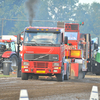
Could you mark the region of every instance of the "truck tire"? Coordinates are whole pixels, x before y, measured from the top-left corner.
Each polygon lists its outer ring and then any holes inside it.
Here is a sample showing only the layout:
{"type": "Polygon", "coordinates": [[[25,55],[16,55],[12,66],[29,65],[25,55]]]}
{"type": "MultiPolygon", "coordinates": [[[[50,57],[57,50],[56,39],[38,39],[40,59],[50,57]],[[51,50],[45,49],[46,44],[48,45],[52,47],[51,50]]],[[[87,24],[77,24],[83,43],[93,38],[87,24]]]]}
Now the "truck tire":
{"type": "Polygon", "coordinates": [[[21,73],[21,79],[24,80],[28,80],[28,74],[26,73],[21,73]]]}
{"type": "Polygon", "coordinates": [[[30,75],[29,74],[28,79],[32,79],[32,75],[30,75]]]}
{"type": "Polygon", "coordinates": [[[57,81],[62,81],[60,82],[64,81],[64,69],[62,69],[61,74],[56,75],[57,79],[57,81]]]}
{"type": "Polygon", "coordinates": [[[69,80],[69,66],[66,71],[66,75],[64,75],[64,80],[69,80]]]}
{"type": "Polygon", "coordinates": [[[12,55],[10,58],[10,61],[12,61],[11,67],[18,67],[18,57],[16,55],[12,55]]]}
{"type": "Polygon", "coordinates": [[[32,78],[36,80],[40,77],[37,75],[33,75],[32,78]]]}

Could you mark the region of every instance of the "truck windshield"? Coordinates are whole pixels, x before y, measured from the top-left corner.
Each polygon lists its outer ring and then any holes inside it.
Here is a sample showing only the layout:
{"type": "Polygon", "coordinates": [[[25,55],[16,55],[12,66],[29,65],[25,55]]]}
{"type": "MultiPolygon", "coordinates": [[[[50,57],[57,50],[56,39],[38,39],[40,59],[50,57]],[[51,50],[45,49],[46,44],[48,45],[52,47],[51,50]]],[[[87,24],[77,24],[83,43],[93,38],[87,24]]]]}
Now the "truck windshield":
{"type": "Polygon", "coordinates": [[[65,36],[69,37],[68,38],[68,40],[77,40],[77,34],[79,33],[75,32],[65,32],[65,36]]]}
{"type": "Polygon", "coordinates": [[[30,43],[37,44],[35,43],[40,44],[60,44],[60,34],[58,33],[53,33],[39,32],[35,33],[29,32],[25,32],[24,41],[24,43],[30,43]]]}

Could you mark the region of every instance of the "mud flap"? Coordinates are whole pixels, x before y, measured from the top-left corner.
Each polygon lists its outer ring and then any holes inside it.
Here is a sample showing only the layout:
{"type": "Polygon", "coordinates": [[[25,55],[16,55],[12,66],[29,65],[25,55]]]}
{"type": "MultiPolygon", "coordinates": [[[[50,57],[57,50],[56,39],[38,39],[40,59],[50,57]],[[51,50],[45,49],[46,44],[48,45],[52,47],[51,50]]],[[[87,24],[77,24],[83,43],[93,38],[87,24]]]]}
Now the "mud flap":
{"type": "Polygon", "coordinates": [[[77,79],[78,77],[79,65],[78,63],[71,63],[71,71],[70,75],[71,73],[70,78],[73,79],[77,79]]]}

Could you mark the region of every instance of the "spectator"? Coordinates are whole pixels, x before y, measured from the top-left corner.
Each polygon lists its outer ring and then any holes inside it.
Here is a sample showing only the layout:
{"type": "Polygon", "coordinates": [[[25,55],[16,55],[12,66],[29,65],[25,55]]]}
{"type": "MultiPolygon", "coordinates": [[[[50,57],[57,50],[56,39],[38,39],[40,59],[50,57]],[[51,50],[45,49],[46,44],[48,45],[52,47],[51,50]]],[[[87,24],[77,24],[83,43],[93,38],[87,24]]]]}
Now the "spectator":
{"type": "Polygon", "coordinates": [[[25,41],[30,42],[33,38],[30,33],[29,35],[28,33],[27,39],[26,37],[25,41]]]}

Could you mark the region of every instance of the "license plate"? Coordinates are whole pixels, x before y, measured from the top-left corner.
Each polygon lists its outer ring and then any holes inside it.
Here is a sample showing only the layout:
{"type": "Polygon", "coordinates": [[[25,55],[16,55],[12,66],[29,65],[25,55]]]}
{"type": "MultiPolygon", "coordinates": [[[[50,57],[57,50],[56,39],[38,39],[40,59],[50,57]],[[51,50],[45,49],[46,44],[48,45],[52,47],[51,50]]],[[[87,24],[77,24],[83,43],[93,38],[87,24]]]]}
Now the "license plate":
{"type": "Polygon", "coordinates": [[[36,71],[36,73],[45,73],[45,71],[36,71]]]}

